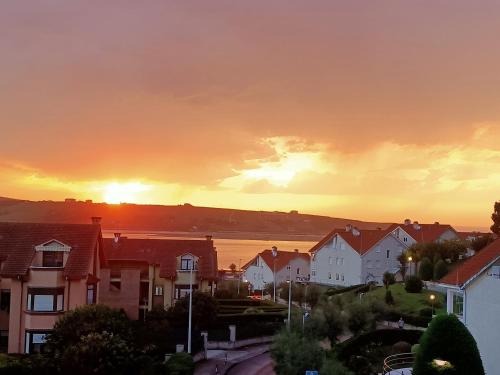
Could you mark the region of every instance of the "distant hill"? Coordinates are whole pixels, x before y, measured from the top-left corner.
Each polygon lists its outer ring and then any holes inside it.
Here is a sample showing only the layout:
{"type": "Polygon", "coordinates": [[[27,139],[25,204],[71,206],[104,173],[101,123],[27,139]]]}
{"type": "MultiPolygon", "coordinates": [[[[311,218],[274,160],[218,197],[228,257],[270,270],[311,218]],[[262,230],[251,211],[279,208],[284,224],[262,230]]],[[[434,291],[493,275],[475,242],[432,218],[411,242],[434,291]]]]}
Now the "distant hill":
{"type": "Polygon", "coordinates": [[[31,222],[89,223],[92,216],[102,216],[102,226],[104,230],[150,231],[206,233],[234,233],[230,237],[237,238],[237,233],[265,234],[269,237],[294,237],[305,236],[318,237],[326,234],[334,228],[343,227],[349,223],[361,228],[372,229],[389,225],[384,223],[363,222],[356,220],[315,215],[301,214],[296,211],[280,212],[255,211],[192,206],[188,204],[175,206],[123,204],[117,205],[76,201],[65,202],[43,201],[26,201],[0,197],[0,221],[31,222]]]}

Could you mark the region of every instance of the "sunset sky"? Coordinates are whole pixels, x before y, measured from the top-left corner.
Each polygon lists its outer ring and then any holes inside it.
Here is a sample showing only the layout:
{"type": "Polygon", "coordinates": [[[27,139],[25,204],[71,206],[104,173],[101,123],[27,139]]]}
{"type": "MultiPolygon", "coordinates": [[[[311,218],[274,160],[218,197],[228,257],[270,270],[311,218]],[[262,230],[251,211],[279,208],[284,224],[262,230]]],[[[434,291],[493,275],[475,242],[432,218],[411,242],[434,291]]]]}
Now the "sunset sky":
{"type": "Polygon", "coordinates": [[[264,210],[288,210],[376,221],[400,221],[407,217],[424,222],[440,221],[465,226],[489,226],[493,202],[500,199],[500,2],[494,1],[236,1],[37,1],[4,1],[0,7],[0,196],[37,200],[61,200],[68,197],[98,201],[167,204],[191,203],[196,205],[264,210]]]}

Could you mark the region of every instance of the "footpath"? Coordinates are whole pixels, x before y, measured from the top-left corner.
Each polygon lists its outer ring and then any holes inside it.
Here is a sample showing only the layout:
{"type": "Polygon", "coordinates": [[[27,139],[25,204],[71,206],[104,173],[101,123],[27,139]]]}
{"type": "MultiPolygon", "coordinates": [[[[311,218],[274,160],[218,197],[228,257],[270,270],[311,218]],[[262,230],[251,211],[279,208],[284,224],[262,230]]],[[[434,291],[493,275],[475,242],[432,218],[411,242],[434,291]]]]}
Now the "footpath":
{"type": "Polygon", "coordinates": [[[230,368],[239,363],[267,352],[270,350],[270,344],[264,344],[262,345],[255,345],[233,350],[208,350],[207,359],[202,361],[197,364],[194,374],[197,375],[224,375],[230,368]]]}

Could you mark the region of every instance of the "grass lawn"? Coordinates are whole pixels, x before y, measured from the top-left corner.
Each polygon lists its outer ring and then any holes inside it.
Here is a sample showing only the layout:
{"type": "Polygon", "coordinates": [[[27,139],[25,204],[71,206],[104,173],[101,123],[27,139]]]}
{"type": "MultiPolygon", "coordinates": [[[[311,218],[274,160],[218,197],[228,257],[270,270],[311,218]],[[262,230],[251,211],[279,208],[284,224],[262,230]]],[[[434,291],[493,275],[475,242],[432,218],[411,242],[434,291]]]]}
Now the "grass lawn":
{"type": "MultiPolygon", "coordinates": [[[[436,297],[434,305],[435,314],[446,313],[446,297],[442,294],[423,289],[421,293],[408,293],[404,288],[404,283],[399,283],[389,286],[395,302],[394,308],[406,314],[418,314],[420,309],[427,307],[431,307],[430,296],[433,293],[436,297]]],[[[377,287],[377,288],[367,293],[367,294],[376,298],[382,301],[385,301],[385,287],[377,287]]]]}

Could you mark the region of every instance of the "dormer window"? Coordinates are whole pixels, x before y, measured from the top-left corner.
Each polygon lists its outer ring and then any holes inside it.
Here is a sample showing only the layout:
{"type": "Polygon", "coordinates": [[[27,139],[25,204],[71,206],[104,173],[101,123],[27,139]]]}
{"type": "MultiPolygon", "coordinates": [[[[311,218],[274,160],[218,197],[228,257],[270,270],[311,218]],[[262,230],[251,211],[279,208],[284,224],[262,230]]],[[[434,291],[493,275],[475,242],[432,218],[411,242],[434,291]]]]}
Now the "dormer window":
{"type": "Polygon", "coordinates": [[[71,247],[59,241],[55,240],[52,240],[40,245],[35,247],[36,253],[37,253],[33,262],[33,267],[52,268],[60,268],[64,267],[65,262],[71,249],[71,247]]]}
{"type": "Polygon", "coordinates": [[[180,269],[184,271],[188,271],[192,269],[195,270],[197,269],[197,264],[196,260],[194,256],[190,254],[186,254],[181,257],[180,268],[180,269]]]}

